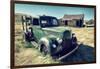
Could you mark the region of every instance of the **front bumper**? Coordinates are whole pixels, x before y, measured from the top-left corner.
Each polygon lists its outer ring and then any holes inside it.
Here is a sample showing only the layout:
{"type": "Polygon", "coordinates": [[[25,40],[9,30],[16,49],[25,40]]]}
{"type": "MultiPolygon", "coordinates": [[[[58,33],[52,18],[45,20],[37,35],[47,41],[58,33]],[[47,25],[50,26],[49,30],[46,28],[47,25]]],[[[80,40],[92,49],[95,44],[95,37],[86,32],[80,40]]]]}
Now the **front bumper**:
{"type": "Polygon", "coordinates": [[[60,60],[61,60],[75,52],[78,48],[79,46],[77,44],[77,46],[67,53],[62,56],[57,59],[60,60]]]}

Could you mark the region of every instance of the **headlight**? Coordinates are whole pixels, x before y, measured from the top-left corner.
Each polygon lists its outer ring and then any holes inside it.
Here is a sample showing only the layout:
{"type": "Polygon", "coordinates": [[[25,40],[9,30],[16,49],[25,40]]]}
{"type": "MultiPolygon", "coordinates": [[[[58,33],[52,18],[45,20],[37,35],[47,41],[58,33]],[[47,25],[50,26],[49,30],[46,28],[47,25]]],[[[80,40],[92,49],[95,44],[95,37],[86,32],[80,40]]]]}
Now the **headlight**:
{"type": "Polygon", "coordinates": [[[58,47],[54,44],[52,44],[52,47],[54,48],[58,47]]]}
{"type": "Polygon", "coordinates": [[[59,38],[56,39],[57,41],[61,39],[59,38]]]}
{"type": "Polygon", "coordinates": [[[58,38],[56,39],[59,44],[63,43],[62,42],[62,39],[58,38]]]}
{"type": "Polygon", "coordinates": [[[66,39],[71,39],[71,34],[72,36],[71,31],[67,30],[66,29],[63,33],[63,37],[64,41],[66,39]]]}

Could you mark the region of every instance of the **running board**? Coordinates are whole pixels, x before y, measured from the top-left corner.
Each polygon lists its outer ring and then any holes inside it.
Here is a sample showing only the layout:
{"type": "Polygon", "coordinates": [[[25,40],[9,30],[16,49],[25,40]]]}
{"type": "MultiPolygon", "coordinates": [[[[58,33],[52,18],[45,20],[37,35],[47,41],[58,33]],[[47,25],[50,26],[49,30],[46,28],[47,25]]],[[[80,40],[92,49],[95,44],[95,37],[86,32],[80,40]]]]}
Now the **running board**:
{"type": "Polygon", "coordinates": [[[61,60],[68,56],[77,50],[79,46],[75,46],[77,47],[75,48],[70,52],[63,56],[57,59],[57,60],[61,60]]]}

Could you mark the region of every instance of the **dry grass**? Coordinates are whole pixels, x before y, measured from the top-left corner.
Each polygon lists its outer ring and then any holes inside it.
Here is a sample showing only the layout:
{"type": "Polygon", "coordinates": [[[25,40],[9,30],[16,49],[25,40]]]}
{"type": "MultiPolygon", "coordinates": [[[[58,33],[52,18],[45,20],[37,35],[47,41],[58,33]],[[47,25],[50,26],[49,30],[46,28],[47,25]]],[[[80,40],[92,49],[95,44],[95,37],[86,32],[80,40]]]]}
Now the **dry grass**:
{"type": "Polygon", "coordinates": [[[79,41],[87,45],[94,47],[94,27],[87,27],[83,28],[70,28],[73,30],[71,31],[75,33],[78,40],[79,41]]]}
{"type": "MultiPolygon", "coordinates": [[[[16,23],[15,28],[15,65],[29,65],[42,64],[46,64],[59,63],[59,61],[55,61],[48,55],[44,57],[38,50],[39,49],[31,48],[25,48],[26,45],[29,45],[25,43],[22,36],[22,26],[21,25],[17,25],[16,23]]],[[[72,28],[72,30],[76,35],[78,39],[78,41],[83,42],[83,44],[90,45],[88,46],[94,47],[94,34],[93,36],[94,32],[93,28],[72,28]]],[[[77,51],[78,53],[77,52],[75,56],[74,54],[74,59],[73,57],[69,58],[72,59],[68,61],[70,62],[71,61],[72,62],[77,60],[73,60],[78,56],[79,56],[78,59],[81,59],[79,58],[80,56],[79,52],[81,52],[79,51],[77,51]]],[[[84,50],[82,51],[80,48],[81,51],[83,55],[84,51],[83,53],[84,50]]],[[[85,55],[87,55],[86,53],[85,55]]]]}
{"type": "Polygon", "coordinates": [[[24,42],[22,35],[22,30],[21,25],[15,25],[15,65],[29,65],[42,64],[46,64],[59,63],[58,61],[55,61],[48,55],[44,57],[44,55],[40,53],[38,49],[32,48],[26,48],[27,45],[30,45],[30,47],[33,45],[29,44],[28,44],[24,42]]]}
{"type": "Polygon", "coordinates": [[[45,64],[56,63],[58,62],[54,62],[50,56],[48,55],[44,57],[40,52],[33,48],[27,48],[29,49],[24,49],[24,51],[19,52],[21,53],[16,53],[16,65],[30,65],[41,64],[45,64]]]}

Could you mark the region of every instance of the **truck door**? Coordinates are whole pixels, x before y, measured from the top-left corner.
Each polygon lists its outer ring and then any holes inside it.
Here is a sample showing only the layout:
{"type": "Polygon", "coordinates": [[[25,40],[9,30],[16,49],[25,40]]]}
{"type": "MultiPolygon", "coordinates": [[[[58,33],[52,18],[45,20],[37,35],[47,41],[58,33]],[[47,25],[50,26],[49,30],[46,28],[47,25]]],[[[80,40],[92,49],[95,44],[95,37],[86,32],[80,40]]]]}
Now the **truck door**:
{"type": "Polygon", "coordinates": [[[37,18],[33,18],[32,24],[33,26],[32,25],[34,35],[36,38],[38,42],[41,38],[42,37],[44,36],[44,33],[42,29],[41,28],[40,24],[39,23],[39,19],[37,18]]]}

